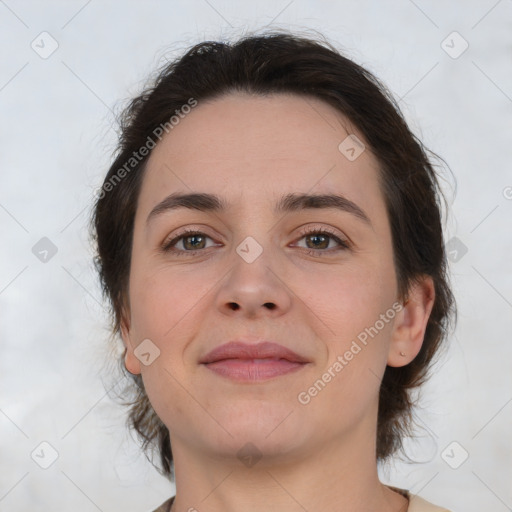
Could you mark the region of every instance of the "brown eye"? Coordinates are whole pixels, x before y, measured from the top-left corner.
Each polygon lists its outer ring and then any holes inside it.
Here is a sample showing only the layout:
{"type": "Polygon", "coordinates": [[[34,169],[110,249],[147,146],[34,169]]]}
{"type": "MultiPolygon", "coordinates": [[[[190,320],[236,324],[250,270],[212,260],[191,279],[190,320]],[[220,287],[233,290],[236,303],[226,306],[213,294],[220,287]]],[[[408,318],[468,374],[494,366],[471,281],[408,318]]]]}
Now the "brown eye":
{"type": "Polygon", "coordinates": [[[332,237],[321,234],[316,234],[312,235],[308,235],[303,237],[311,243],[307,243],[308,247],[314,249],[327,249],[329,245],[329,242],[332,237]]]}
{"type": "Polygon", "coordinates": [[[196,251],[200,251],[206,248],[206,243],[207,239],[213,240],[210,237],[203,233],[198,231],[187,231],[182,233],[164,244],[161,249],[165,252],[172,252],[180,255],[186,253],[195,253],[196,251]]]}
{"type": "Polygon", "coordinates": [[[183,245],[185,249],[189,249],[192,250],[204,248],[205,237],[199,234],[196,234],[192,235],[188,235],[184,237],[180,238],[183,240],[183,245]]]}
{"type": "Polygon", "coordinates": [[[332,232],[324,228],[311,228],[302,234],[300,240],[305,239],[306,241],[306,247],[303,247],[309,255],[322,257],[320,256],[336,254],[350,248],[349,242],[341,238],[332,232]],[[330,248],[331,242],[335,242],[335,247],[330,248]]]}

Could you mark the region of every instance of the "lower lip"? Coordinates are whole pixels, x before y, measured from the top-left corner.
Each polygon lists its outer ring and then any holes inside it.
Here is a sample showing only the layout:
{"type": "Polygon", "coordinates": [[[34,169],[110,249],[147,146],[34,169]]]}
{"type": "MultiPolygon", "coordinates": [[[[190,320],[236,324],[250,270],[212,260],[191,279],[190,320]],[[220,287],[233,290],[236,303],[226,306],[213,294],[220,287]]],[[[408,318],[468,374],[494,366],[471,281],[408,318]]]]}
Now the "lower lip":
{"type": "Polygon", "coordinates": [[[252,382],[265,380],[290,373],[298,370],[304,367],[305,363],[292,362],[284,359],[271,359],[253,360],[231,359],[227,359],[205,364],[207,368],[220,375],[237,381],[252,382]]]}

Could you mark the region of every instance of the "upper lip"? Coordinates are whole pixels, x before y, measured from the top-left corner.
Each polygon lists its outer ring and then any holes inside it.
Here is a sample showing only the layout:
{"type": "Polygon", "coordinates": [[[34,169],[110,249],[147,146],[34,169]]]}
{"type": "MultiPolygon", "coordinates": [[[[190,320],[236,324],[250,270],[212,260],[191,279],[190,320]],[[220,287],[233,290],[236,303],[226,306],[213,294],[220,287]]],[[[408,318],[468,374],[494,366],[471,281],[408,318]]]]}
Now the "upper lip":
{"type": "Polygon", "coordinates": [[[276,343],[267,341],[254,344],[249,344],[239,341],[231,341],[217,347],[204,356],[199,363],[206,364],[227,359],[241,359],[245,360],[270,358],[273,359],[285,359],[292,362],[306,363],[310,362],[290,349],[276,343]]]}

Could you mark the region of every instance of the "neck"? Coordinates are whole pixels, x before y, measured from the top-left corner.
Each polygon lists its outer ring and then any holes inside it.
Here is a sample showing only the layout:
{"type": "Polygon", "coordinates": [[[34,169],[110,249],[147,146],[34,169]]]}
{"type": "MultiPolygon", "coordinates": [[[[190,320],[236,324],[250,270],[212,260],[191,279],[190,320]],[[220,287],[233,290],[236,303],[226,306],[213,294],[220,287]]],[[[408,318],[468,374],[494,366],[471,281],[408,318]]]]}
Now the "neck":
{"type": "Polygon", "coordinates": [[[381,483],[378,477],[374,443],[370,437],[359,434],[360,438],[323,444],[308,454],[297,454],[286,459],[265,456],[253,465],[244,465],[235,457],[205,456],[204,452],[173,439],[173,451],[177,492],[171,512],[199,511],[206,510],[210,512],[262,512],[304,512],[328,511],[387,512],[407,512],[408,499],[393,491],[381,483]]]}

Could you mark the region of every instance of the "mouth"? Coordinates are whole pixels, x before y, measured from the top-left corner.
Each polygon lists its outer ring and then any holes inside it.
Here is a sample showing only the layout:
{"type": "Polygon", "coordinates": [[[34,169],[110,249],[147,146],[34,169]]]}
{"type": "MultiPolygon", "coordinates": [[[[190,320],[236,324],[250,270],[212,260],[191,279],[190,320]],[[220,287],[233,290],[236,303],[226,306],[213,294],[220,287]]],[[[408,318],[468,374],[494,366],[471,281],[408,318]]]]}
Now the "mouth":
{"type": "Polygon", "coordinates": [[[223,377],[239,382],[254,382],[267,380],[288,374],[304,368],[310,361],[283,346],[270,342],[264,342],[257,344],[248,344],[236,341],[219,346],[209,353],[200,361],[206,368],[223,377]]]}

